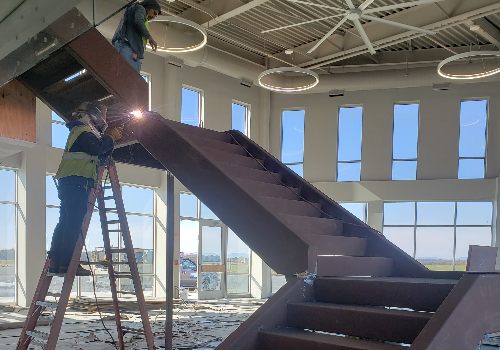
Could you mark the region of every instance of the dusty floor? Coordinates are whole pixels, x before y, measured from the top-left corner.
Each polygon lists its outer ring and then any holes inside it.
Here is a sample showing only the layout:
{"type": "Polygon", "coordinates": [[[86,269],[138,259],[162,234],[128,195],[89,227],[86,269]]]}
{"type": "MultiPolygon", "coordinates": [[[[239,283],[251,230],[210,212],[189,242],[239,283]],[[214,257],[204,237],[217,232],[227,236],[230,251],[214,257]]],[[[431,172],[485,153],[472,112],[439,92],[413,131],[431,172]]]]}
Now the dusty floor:
{"type": "MultiPolygon", "coordinates": [[[[174,348],[180,350],[198,350],[213,349],[228,335],[253,313],[265,301],[253,299],[231,299],[208,302],[199,302],[193,301],[176,303],[174,311],[174,348]]],[[[105,331],[97,312],[89,312],[92,308],[87,309],[84,302],[82,305],[75,305],[67,311],[57,348],[61,350],[69,349],[74,350],[114,350],[110,335],[105,331]]],[[[24,322],[26,310],[10,309],[0,310],[0,350],[14,350],[20,333],[20,328],[6,329],[12,327],[16,321],[19,326],[24,322]]],[[[164,310],[154,306],[149,312],[157,349],[163,349],[164,341],[164,310]]],[[[141,336],[126,334],[127,349],[141,350],[146,349],[144,340],[141,336]]],[[[116,327],[113,316],[108,307],[103,307],[102,315],[104,319],[104,323],[112,335],[116,340],[116,327]]],[[[127,319],[122,323],[129,327],[141,327],[140,317],[129,312],[125,312],[127,319]]],[[[37,330],[47,331],[48,327],[37,327],[37,330]]],[[[33,346],[29,349],[39,349],[33,346]]]]}

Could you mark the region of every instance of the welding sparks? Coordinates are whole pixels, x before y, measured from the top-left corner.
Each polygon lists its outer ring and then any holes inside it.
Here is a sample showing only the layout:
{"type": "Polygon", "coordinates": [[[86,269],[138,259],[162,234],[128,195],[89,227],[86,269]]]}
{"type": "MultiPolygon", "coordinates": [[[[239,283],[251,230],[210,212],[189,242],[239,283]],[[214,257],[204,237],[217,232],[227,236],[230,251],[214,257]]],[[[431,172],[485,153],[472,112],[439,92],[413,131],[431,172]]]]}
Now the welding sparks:
{"type": "Polygon", "coordinates": [[[143,114],[142,111],[138,110],[135,110],[131,112],[131,115],[134,117],[138,119],[142,118],[143,114]]]}

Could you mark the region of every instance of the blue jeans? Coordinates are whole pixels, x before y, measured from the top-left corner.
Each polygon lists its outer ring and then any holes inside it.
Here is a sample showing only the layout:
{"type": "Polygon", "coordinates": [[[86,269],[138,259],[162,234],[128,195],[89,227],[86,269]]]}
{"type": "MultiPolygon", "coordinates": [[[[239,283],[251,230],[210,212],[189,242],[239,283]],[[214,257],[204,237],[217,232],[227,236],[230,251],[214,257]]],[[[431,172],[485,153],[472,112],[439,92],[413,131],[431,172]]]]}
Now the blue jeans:
{"type": "Polygon", "coordinates": [[[142,63],[141,59],[134,60],[132,56],[134,52],[133,52],[131,47],[126,42],[119,40],[117,41],[116,41],[114,45],[117,50],[132,67],[138,72],[140,72],[142,63]]]}
{"type": "Polygon", "coordinates": [[[52,265],[56,268],[67,268],[70,262],[77,242],[81,234],[81,229],[87,209],[88,200],[90,192],[94,184],[93,180],[77,176],[69,176],[60,179],[58,185],[58,196],[61,202],[59,221],[54,231],[49,256],[50,254],[52,265]]]}

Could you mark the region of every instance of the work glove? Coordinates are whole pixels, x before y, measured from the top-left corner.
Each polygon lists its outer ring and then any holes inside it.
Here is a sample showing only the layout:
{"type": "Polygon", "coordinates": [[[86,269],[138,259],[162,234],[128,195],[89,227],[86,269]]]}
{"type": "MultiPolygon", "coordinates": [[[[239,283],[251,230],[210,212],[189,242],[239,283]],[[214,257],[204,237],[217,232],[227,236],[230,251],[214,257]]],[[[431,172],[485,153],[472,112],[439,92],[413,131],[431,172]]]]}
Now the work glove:
{"type": "Polygon", "coordinates": [[[123,127],[115,127],[110,130],[109,135],[113,140],[114,144],[115,143],[120,140],[123,136],[123,127]]]}

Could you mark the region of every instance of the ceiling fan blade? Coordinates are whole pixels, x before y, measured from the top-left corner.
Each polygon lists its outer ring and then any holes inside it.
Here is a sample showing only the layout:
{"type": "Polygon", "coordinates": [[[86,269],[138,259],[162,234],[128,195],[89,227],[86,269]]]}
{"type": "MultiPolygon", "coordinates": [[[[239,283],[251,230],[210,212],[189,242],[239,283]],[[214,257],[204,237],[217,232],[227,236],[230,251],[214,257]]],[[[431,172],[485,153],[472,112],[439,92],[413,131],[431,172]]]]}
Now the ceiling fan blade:
{"type": "Polygon", "coordinates": [[[326,5],[314,3],[306,1],[298,0],[286,0],[293,3],[308,5],[310,6],[323,8],[336,10],[339,11],[345,11],[345,9],[337,7],[326,5]]]}
{"type": "Polygon", "coordinates": [[[309,48],[308,53],[310,53],[317,49],[320,45],[332,35],[347,19],[347,17],[344,17],[329,31],[310,49],[309,48]]]}
{"type": "Polygon", "coordinates": [[[353,3],[352,0],[345,0],[348,5],[349,9],[354,9],[356,8],[353,3]]]}
{"type": "Polygon", "coordinates": [[[365,0],[359,7],[360,10],[364,10],[374,2],[376,0],[365,0]]]}
{"type": "Polygon", "coordinates": [[[361,36],[363,41],[368,48],[369,52],[373,55],[377,53],[376,52],[374,48],[363,27],[358,19],[354,19],[353,22],[356,28],[361,36]]]}
{"type": "Polygon", "coordinates": [[[303,25],[306,24],[318,22],[337,17],[344,16],[344,14],[341,14],[337,15],[329,16],[311,20],[306,21],[289,25],[279,27],[261,31],[261,33],[267,33],[279,30],[290,28],[303,25]]]}
{"type": "Polygon", "coordinates": [[[370,14],[382,11],[387,11],[405,8],[415,6],[434,3],[443,1],[445,0],[419,0],[415,1],[412,1],[404,3],[385,6],[380,7],[367,10],[362,13],[366,14],[370,14]]]}
{"type": "Polygon", "coordinates": [[[420,28],[409,25],[404,24],[397,22],[391,21],[376,17],[368,15],[361,15],[361,17],[365,19],[374,21],[402,28],[409,30],[417,31],[418,32],[431,35],[435,34],[437,33],[433,31],[420,28]]]}

